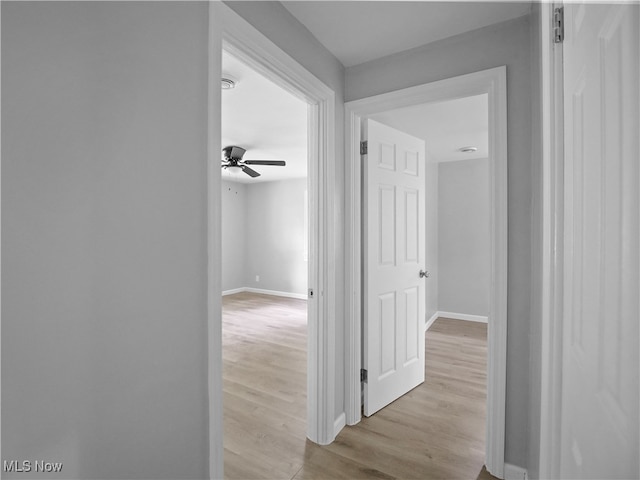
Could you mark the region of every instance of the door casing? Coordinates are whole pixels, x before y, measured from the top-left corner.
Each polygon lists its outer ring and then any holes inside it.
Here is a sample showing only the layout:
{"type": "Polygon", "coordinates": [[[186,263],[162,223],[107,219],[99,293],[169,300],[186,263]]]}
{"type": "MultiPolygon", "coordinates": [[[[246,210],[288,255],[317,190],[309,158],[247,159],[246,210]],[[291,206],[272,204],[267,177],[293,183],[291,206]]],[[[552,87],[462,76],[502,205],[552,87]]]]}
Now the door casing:
{"type": "Polygon", "coordinates": [[[361,258],[363,241],[361,210],[362,201],[360,149],[361,119],[373,114],[417,104],[449,100],[475,95],[487,94],[489,111],[489,160],[490,176],[491,292],[488,331],[486,446],[485,460],[487,471],[500,478],[504,477],[507,312],[507,101],[506,66],[494,68],[425,84],[345,103],[345,135],[346,185],[349,189],[346,195],[346,240],[345,259],[347,267],[345,282],[345,303],[347,324],[345,330],[345,411],[347,424],[354,425],[361,420],[361,332],[363,283],[361,258]]]}
{"type": "Polygon", "coordinates": [[[563,200],[564,193],[563,184],[564,157],[563,136],[563,79],[562,72],[563,52],[562,43],[554,43],[552,29],[555,4],[542,2],[540,6],[539,26],[540,38],[541,98],[542,222],[541,359],[540,436],[538,473],[540,478],[558,478],[560,466],[561,384],[562,352],[563,238],[564,213],[563,200]]]}

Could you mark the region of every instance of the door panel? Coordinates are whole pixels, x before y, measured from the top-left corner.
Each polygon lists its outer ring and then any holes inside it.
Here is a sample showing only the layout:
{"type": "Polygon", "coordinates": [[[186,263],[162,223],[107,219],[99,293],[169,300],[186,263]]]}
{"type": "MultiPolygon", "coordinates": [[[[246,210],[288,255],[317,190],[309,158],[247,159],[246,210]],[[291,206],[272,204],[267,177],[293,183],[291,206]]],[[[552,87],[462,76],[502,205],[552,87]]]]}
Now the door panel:
{"type": "Polygon", "coordinates": [[[638,353],[639,294],[638,265],[640,211],[638,200],[640,184],[638,163],[639,101],[638,93],[640,48],[638,35],[640,14],[638,5],[568,4],[565,8],[564,78],[565,116],[565,257],[563,369],[561,443],[561,478],[637,478],[640,474],[638,459],[639,360],[638,353]]]}
{"type": "Polygon", "coordinates": [[[378,267],[393,267],[395,263],[396,247],[395,249],[396,234],[395,230],[396,220],[396,194],[394,186],[390,185],[382,185],[378,184],[378,202],[379,208],[378,234],[380,239],[378,248],[379,254],[379,260],[378,267]]]}
{"type": "Polygon", "coordinates": [[[405,343],[405,353],[404,366],[408,366],[411,362],[419,360],[419,353],[418,343],[421,339],[421,337],[412,334],[419,329],[419,287],[412,287],[404,291],[406,315],[406,328],[403,336],[405,343]]]}
{"type": "Polygon", "coordinates": [[[369,416],[424,381],[424,339],[425,281],[419,277],[419,271],[424,268],[425,248],[425,226],[422,220],[425,215],[425,190],[424,141],[410,136],[374,121],[367,119],[364,131],[368,138],[369,154],[365,157],[364,215],[366,238],[364,251],[365,285],[363,366],[368,372],[368,379],[364,386],[364,412],[369,416]]]}
{"type": "Polygon", "coordinates": [[[419,259],[419,226],[420,222],[418,217],[419,211],[419,207],[418,203],[420,198],[419,192],[415,190],[404,190],[404,207],[405,217],[404,221],[405,229],[405,263],[417,263],[419,259]]]}

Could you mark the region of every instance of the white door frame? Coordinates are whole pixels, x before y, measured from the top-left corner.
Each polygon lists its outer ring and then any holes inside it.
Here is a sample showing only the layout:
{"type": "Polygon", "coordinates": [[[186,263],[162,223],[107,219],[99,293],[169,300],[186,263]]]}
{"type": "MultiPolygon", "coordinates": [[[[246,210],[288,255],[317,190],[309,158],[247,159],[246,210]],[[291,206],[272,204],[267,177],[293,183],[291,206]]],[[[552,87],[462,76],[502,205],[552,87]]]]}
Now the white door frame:
{"type": "Polygon", "coordinates": [[[221,300],[222,291],[219,266],[221,261],[220,158],[220,102],[221,54],[224,49],[272,81],[308,103],[308,185],[309,207],[309,287],[315,293],[308,303],[307,398],[307,437],[318,444],[330,444],[334,438],[335,366],[335,281],[335,236],[336,228],[334,207],[335,175],[335,92],[317,78],[226,5],[221,2],[209,2],[209,115],[208,192],[210,213],[208,218],[209,250],[208,290],[209,366],[209,412],[210,478],[222,477],[222,384],[221,300]]]}
{"type": "Polygon", "coordinates": [[[560,453],[562,346],[563,318],[563,232],[564,218],[563,211],[564,185],[563,181],[564,161],[563,130],[563,77],[562,72],[563,52],[562,43],[554,44],[552,30],[554,7],[562,5],[542,2],[539,20],[541,63],[541,88],[542,176],[542,237],[543,243],[542,256],[541,380],[539,478],[558,478],[560,470],[560,453]]]}
{"type": "Polygon", "coordinates": [[[491,242],[491,293],[488,329],[488,365],[486,447],[486,465],[489,472],[502,479],[504,474],[507,303],[507,123],[506,66],[495,68],[345,103],[346,150],[345,155],[348,192],[346,198],[346,258],[347,264],[346,295],[345,362],[345,409],[347,423],[352,426],[361,420],[361,386],[360,379],[361,357],[362,282],[361,179],[361,158],[359,150],[362,118],[373,114],[417,104],[447,100],[488,93],[489,113],[489,143],[491,242]]]}

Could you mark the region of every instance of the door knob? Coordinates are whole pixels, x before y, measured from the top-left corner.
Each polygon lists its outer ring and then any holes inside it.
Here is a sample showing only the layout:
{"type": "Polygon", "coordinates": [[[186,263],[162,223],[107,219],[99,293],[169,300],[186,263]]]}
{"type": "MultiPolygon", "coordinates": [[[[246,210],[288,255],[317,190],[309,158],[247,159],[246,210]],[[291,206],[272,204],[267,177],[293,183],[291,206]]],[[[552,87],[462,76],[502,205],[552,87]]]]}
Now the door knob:
{"type": "Polygon", "coordinates": [[[420,278],[428,278],[430,277],[430,273],[428,271],[420,270],[419,274],[420,278]]]}

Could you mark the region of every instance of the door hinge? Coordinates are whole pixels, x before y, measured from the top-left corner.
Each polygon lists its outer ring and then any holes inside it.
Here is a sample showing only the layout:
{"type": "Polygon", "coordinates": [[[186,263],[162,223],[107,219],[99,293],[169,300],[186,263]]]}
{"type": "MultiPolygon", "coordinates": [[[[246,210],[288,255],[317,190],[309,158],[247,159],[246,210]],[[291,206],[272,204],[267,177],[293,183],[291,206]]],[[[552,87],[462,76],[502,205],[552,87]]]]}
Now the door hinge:
{"type": "Polygon", "coordinates": [[[554,43],[562,43],[564,39],[564,7],[554,7],[553,22],[553,37],[554,43]]]}
{"type": "Polygon", "coordinates": [[[368,371],[365,369],[361,369],[360,372],[360,381],[363,382],[367,382],[368,380],[368,371]]]}
{"type": "Polygon", "coordinates": [[[368,152],[368,141],[361,141],[360,144],[360,154],[362,155],[366,155],[368,152]]]}

